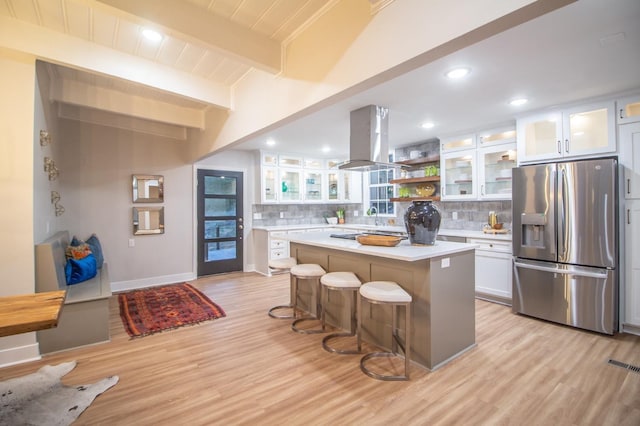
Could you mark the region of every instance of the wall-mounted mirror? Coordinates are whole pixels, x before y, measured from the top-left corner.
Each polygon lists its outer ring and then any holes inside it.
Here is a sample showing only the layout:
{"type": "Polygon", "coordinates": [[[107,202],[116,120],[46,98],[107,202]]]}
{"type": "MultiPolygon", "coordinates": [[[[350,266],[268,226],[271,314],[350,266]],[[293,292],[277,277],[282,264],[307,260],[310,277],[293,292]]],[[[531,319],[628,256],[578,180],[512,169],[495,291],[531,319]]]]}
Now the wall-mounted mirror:
{"type": "Polygon", "coordinates": [[[163,176],[159,175],[133,175],[133,202],[144,203],[159,202],[163,202],[163,195],[164,191],[163,186],[163,176]]]}
{"type": "Polygon", "coordinates": [[[133,207],[133,231],[134,235],[143,235],[160,234],[164,233],[164,207],[133,207]]]}

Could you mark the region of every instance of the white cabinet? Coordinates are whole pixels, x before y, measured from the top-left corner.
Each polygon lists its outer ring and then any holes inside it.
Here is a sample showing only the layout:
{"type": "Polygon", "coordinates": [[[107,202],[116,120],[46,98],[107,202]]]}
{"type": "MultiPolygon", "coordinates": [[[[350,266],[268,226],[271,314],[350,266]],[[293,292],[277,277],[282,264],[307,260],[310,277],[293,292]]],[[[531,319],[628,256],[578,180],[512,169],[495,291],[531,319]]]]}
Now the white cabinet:
{"type": "Polygon", "coordinates": [[[480,296],[498,302],[510,304],[512,295],[512,253],[511,242],[502,240],[474,238],[468,238],[466,242],[479,245],[475,252],[475,285],[476,293],[480,296]]]}
{"type": "Polygon", "coordinates": [[[444,139],[441,145],[441,200],[488,200],[511,199],[511,170],[516,164],[516,130],[514,126],[507,126],[487,130],[455,138],[444,139]],[[456,149],[460,146],[473,146],[465,150],[456,149]],[[469,140],[475,141],[469,144],[469,140]]]}
{"type": "Polygon", "coordinates": [[[624,279],[625,310],[623,330],[625,325],[635,327],[629,331],[640,334],[640,227],[640,200],[626,200],[625,223],[625,281],[624,279]]]}
{"type": "Polygon", "coordinates": [[[362,203],[362,173],[336,169],[337,165],[343,161],[306,158],[294,155],[260,152],[260,204],[267,204],[308,202],[315,203],[362,203]]]}
{"type": "Polygon", "coordinates": [[[623,124],[640,121],[640,93],[639,95],[622,98],[616,101],[617,118],[618,124],[623,124]]]}
{"type": "Polygon", "coordinates": [[[254,245],[255,270],[260,273],[270,277],[272,271],[268,268],[269,260],[274,259],[289,257],[289,242],[278,238],[279,235],[286,234],[286,231],[269,231],[262,229],[253,229],[254,245]]]}
{"type": "Polygon", "coordinates": [[[441,200],[454,200],[477,199],[477,183],[476,160],[477,152],[475,148],[470,150],[457,151],[441,154],[441,200]]]}
{"type": "Polygon", "coordinates": [[[608,153],[612,153],[616,151],[614,103],[609,101],[565,109],[558,111],[525,117],[517,120],[517,140],[519,159],[521,163],[587,156],[608,153]]]}
{"type": "Polygon", "coordinates": [[[511,199],[512,191],[512,169],[516,164],[517,152],[515,143],[483,147],[478,150],[478,167],[479,199],[511,199]]]}
{"type": "Polygon", "coordinates": [[[640,198],[640,122],[635,123],[631,123],[619,126],[619,136],[620,154],[619,159],[620,163],[623,167],[623,186],[622,190],[626,199],[636,199],[640,198]]]}

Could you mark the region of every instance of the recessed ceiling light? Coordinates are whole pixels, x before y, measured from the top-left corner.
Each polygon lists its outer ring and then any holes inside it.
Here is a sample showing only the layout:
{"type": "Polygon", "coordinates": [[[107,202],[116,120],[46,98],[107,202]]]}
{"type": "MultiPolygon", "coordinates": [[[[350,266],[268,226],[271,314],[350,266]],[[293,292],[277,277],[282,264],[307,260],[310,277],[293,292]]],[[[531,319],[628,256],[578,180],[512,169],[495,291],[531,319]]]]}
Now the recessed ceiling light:
{"type": "Polygon", "coordinates": [[[268,139],[266,142],[267,145],[269,146],[273,146],[277,143],[272,139],[268,139]]]}
{"type": "Polygon", "coordinates": [[[466,76],[471,72],[470,68],[462,67],[458,68],[455,68],[450,70],[445,73],[446,77],[450,79],[458,79],[462,78],[466,76]]]}
{"type": "Polygon", "coordinates": [[[511,106],[520,106],[526,104],[528,101],[528,99],[524,98],[516,98],[518,99],[514,99],[509,102],[511,106]]]}
{"type": "Polygon", "coordinates": [[[432,122],[426,122],[422,124],[421,127],[425,129],[430,129],[434,127],[436,125],[432,122]]]}
{"type": "Polygon", "coordinates": [[[150,29],[144,29],[142,32],[143,36],[147,39],[151,41],[157,42],[163,39],[162,35],[158,32],[154,30],[150,29]]]}

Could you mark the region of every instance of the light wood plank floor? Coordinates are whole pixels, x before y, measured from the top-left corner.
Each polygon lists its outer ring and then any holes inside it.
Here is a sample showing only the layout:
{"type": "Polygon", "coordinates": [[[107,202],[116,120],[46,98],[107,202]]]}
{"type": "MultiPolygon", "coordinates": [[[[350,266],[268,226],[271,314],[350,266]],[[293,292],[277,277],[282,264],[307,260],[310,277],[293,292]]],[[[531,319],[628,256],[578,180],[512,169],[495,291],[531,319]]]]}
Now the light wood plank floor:
{"type": "Polygon", "coordinates": [[[320,346],[322,335],[301,335],[290,331],[289,321],[268,318],[267,311],[271,306],[288,302],[288,274],[267,278],[250,272],[200,278],[193,284],[225,309],[227,317],[131,341],[121,325],[116,297],[111,300],[111,342],[49,355],[38,361],[0,369],[0,380],[30,373],[43,366],[77,359],[78,366],[62,380],[69,385],[91,383],[109,375],[119,375],[119,384],[99,396],[78,420],[76,424],[141,425],[284,424],[291,425],[356,424],[477,425],[640,425],[640,374],[606,364],[609,358],[640,366],[640,338],[632,335],[603,336],[512,314],[509,307],[478,300],[476,304],[477,347],[440,369],[432,373],[413,367],[411,382],[383,382],[374,380],[359,372],[359,357],[326,353],[320,346]]]}

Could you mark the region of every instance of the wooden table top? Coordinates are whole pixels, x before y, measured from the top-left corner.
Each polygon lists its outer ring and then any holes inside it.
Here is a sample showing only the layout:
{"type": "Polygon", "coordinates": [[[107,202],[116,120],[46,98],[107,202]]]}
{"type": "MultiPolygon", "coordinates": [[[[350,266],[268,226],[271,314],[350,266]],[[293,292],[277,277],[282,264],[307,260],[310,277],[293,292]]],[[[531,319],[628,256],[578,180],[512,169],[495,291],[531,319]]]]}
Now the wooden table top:
{"type": "Polygon", "coordinates": [[[58,320],[66,294],[65,290],[55,291],[12,296],[0,297],[0,337],[52,328],[57,326],[58,320]]]}

